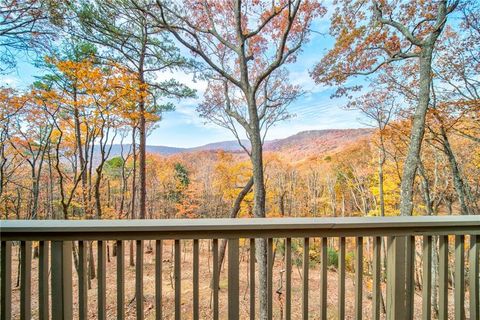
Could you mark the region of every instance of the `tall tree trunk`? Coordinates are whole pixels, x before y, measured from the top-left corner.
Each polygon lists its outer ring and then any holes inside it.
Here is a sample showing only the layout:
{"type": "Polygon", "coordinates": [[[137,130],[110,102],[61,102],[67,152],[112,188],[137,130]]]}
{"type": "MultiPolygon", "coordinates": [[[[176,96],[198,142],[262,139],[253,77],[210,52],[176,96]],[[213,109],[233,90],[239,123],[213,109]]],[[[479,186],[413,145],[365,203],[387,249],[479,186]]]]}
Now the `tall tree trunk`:
{"type": "Polygon", "coordinates": [[[143,30],[142,39],[142,45],[139,60],[139,64],[138,73],[140,85],[140,94],[139,109],[140,113],[139,124],[139,173],[140,195],[139,204],[140,210],[139,215],[140,219],[146,219],[146,137],[145,100],[146,86],[144,75],[144,68],[147,45],[147,33],[145,20],[145,16],[141,21],[143,30]]]}
{"type": "MultiPolygon", "coordinates": [[[[258,121],[252,120],[254,127],[251,134],[251,160],[253,167],[254,193],[254,205],[253,212],[255,218],[266,218],[265,201],[266,197],[265,196],[264,173],[263,164],[262,143],[258,121]]],[[[268,302],[267,281],[267,248],[266,239],[256,239],[256,257],[259,267],[259,292],[260,314],[260,319],[268,319],[268,310],[267,306],[268,302]]]]}
{"type": "MultiPolygon", "coordinates": [[[[132,132],[132,142],[133,160],[133,164],[132,185],[132,190],[131,207],[130,218],[133,219],[135,218],[135,211],[136,189],[136,161],[137,157],[136,152],[136,126],[134,126],[132,132]]],[[[134,246],[133,241],[130,241],[130,255],[129,260],[130,266],[134,266],[135,265],[134,252],[134,246]]]]}
{"type": "Polygon", "coordinates": [[[457,194],[460,206],[461,214],[463,215],[467,215],[470,213],[467,204],[467,197],[465,191],[465,185],[461,175],[457,160],[452,149],[446,132],[442,125],[440,129],[441,130],[442,146],[443,144],[444,151],[447,156],[450,166],[452,173],[454,184],[454,188],[457,194]]]}
{"type": "Polygon", "coordinates": [[[145,110],[145,103],[143,99],[142,99],[139,105],[140,112],[139,129],[139,192],[139,219],[145,219],[146,215],[146,133],[145,110]]]}
{"type": "MultiPolygon", "coordinates": [[[[247,183],[240,192],[237,196],[230,212],[229,218],[236,218],[241,207],[241,204],[246,195],[248,194],[251,189],[253,185],[253,177],[251,177],[247,183]]],[[[225,255],[227,243],[227,239],[222,239],[220,245],[219,251],[218,270],[221,270],[223,263],[225,255]]],[[[220,273],[219,272],[218,277],[220,277],[220,273]]]]}
{"type": "MultiPolygon", "coordinates": [[[[81,134],[81,128],[79,111],[75,103],[74,110],[75,137],[78,151],[77,149],[80,164],[81,176],[82,199],[84,210],[85,215],[87,211],[87,177],[86,162],[83,149],[81,134]]],[[[74,101],[77,101],[76,89],[74,92],[74,101]]]]}
{"type": "Polygon", "coordinates": [[[96,212],[96,218],[101,220],[102,216],[101,193],[100,191],[102,175],[102,166],[104,165],[100,165],[96,170],[96,177],[94,185],[95,208],[96,212]]]}
{"type": "Polygon", "coordinates": [[[385,147],[384,144],[383,139],[382,132],[380,132],[380,142],[379,155],[378,168],[379,188],[379,192],[380,212],[380,216],[385,216],[385,211],[384,190],[384,177],[383,168],[385,163],[386,157],[385,147]]]}
{"type": "Polygon", "coordinates": [[[31,175],[32,183],[32,202],[30,215],[29,219],[36,219],[37,214],[38,202],[39,192],[38,177],[36,176],[35,167],[35,163],[37,162],[33,162],[32,169],[32,177],[31,175]]]}
{"type": "Polygon", "coordinates": [[[420,174],[422,177],[422,188],[424,197],[424,201],[427,215],[433,215],[433,208],[431,199],[430,184],[424,168],[420,160],[419,165],[419,170],[420,174]]]}
{"type": "Polygon", "coordinates": [[[432,302],[433,312],[434,318],[438,318],[439,311],[438,304],[438,288],[437,284],[438,280],[439,260],[438,247],[438,236],[433,236],[432,239],[432,264],[431,268],[432,278],[432,302]]]}
{"type": "Polygon", "coordinates": [[[414,185],[417,168],[417,162],[420,156],[421,147],[425,130],[425,121],[430,99],[431,71],[432,54],[433,50],[433,44],[431,45],[426,45],[422,48],[419,61],[420,67],[419,89],[418,100],[418,104],[415,110],[410,137],[410,142],[407,155],[404,164],[401,186],[400,216],[408,216],[412,215],[413,209],[413,199],[414,185]]]}

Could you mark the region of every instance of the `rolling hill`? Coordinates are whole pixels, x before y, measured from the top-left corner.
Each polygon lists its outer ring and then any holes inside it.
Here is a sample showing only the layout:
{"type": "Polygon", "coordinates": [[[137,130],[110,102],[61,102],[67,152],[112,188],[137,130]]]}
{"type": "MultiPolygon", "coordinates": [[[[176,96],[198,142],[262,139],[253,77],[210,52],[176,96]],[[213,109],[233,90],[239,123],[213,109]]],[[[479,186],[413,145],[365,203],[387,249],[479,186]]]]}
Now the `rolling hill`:
{"type": "MultiPolygon", "coordinates": [[[[270,140],[265,142],[263,151],[278,152],[285,154],[295,155],[295,157],[302,158],[315,154],[319,154],[336,151],[347,145],[368,137],[374,130],[363,127],[362,129],[337,129],[317,130],[303,131],[283,139],[270,140]]],[[[147,152],[167,156],[185,153],[193,153],[201,151],[215,151],[222,150],[228,152],[244,152],[236,140],[231,140],[212,143],[192,148],[182,148],[163,146],[159,146],[147,145],[147,152]]],[[[122,149],[120,145],[113,145],[110,157],[119,156],[122,149]]],[[[123,152],[128,152],[130,145],[123,145],[123,152]]],[[[248,145],[248,141],[243,141],[244,145],[248,145]]]]}

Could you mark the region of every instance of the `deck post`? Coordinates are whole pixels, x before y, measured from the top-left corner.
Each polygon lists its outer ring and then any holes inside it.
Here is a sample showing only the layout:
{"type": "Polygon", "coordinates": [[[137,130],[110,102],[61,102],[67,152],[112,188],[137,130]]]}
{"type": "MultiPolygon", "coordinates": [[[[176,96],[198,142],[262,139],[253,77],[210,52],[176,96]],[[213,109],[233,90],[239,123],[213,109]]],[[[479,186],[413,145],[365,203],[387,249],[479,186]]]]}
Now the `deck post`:
{"type": "Polygon", "coordinates": [[[73,300],[72,291],[72,241],[52,241],[51,250],[52,278],[51,276],[52,300],[52,319],[72,319],[72,298],[73,300]]]}
{"type": "Polygon", "coordinates": [[[239,239],[231,238],[233,239],[228,239],[228,320],[239,320],[239,239]]]}

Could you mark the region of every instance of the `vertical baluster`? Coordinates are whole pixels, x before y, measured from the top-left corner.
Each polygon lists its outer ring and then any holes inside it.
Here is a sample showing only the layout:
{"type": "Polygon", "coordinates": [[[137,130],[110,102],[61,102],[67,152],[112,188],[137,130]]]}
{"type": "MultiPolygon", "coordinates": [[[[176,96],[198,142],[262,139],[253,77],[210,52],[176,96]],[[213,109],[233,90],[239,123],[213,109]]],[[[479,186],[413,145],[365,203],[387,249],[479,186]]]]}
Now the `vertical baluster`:
{"type": "Polygon", "coordinates": [[[439,320],[446,320],[448,317],[448,236],[439,236],[439,320]]]}
{"type": "Polygon", "coordinates": [[[155,276],[155,294],[156,308],[155,306],[156,314],[156,320],[162,320],[162,286],[163,264],[163,244],[162,240],[156,240],[155,271],[156,269],[155,276]]]}
{"type": "Polygon", "coordinates": [[[219,302],[218,295],[219,281],[218,250],[218,239],[213,239],[212,247],[213,253],[213,279],[212,283],[213,289],[213,316],[214,320],[218,320],[219,314],[219,302]]]}
{"type": "Polygon", "coordinates": [[[304,238],[303,263],[303,300],[302,298],[303,306],[303,312],[302,310],[303,320],[308,319],[308,314],[309,300],[308,302],[309,294],[309,238],[304,238]]]}
{"type": "Polygon", "coordinates": [[[45,320],[49,319],[49,303],[48,276],[49,268],[48,264],[49,248],[48,242],[44,241],[39,241],[39,257],[38,261],[39,265],[38,271],[39,269],[38,277],[39,275],[39,287],[38,285],[39,293],[39,298],[38,302],[39,306],[39,320],[45,320]]]}
{"type": "Polygon", "coordinates": [[[239,320],[239,239],[232,238],[234,239],[228,239],[228,320],[239,320]]]}
{"type": "Polygon", "coordinates": [[[479,282],[479,258],[480,236],[478,235],[470,235],[470,243],[469,260],[470,270],[469,274],[470,278],[470,320],[480,320],[479,282]]]}
{"type": "Polygon", "coordinates": [[[273,262],[273,238],[269,238],[267,242],[267,289],[268,319],[272,319],[273,317],[273,262]]]}
{"type": "Polygon", "coordinates": [[[373,273],[373,285],[372,300],[373,298],[372,313],[373,311],[372,318],[374,320],[379,320],[380,318],[381,286],[380,288],[381,270],[381,247],[382,237],[374,237],[373,240],[374,240],[373,273]]]}
{"type": "Polygon", "coordinates": [[[339,281],[338,288],[338,307],[339,319],[343,320],[345,317],[345,261],[345,238],[341,237],[339,240],[339,262],[338,283],[339,281]]]}
{"type": "Polygon", "coordinates": [[[175,250],[174,267],[175,289],[175,318],[176,320],[180,320],[181,318],[181,244],[179,239],[175,240],[175,250]]]}
{"type": "Polygon", "coordinates": [[[11,266],[12,252],[11,247],[12,243],[8,241],[1,241],[1,260],[0,265],[1,269],[0,274],[1,279],[0,282],[1,290],[0,309],[1,307],[0,318],[2,320],[7,320],[11,319],[11,270],[12,272],[11,266]]]}
{"type": "Polygon", "coordinates": [[[356,237],[356,249],[355,272],[355,301],[355,319],[362,319],[362,315],[363,281],[363,237],[356,237]]]}
{"type": "Polygon", "coordinates": [[[387,245],[387,293],[386,297],[387,303],[387,320],[393,320],[400,319],[405,317],[405,279],[406,281],[405,272],[405,255],[406,249],[405,247],[406,243],[405,236],[393,236],[388,238],[387,245]]]}
{"type": "Polygon", "coordinates": [[[194,239],[193,242],[193,318],[194,320],[198,320],[199,318],[199,243],[198,239],[194,239]]]}
{"type": "Polygon", "coordinates": [[[465,295],[464,272],[465,268],[464,257],[464,235],[455,235],[455,268],[454,291],[455,319],[465,319],[465,310],[464,305],[465,300],[464,293],[465,295]]]}
{"type": "Polygon", "coordinates": [[[287,238],[286,241],[285,247],[285,251],[286,277],[286,294],[285,298],[286,304],[285,310],[286,320],[291,320],[291,274],[292,270],[291,253],[291,238],[287,238]]]}
{"type": "Polygon", "coordinates": [[[20,319],[31,319],[31,274],[32,252],[32,243],[29,241],[21,241],[20,245],[21,255],[21,271],[20,305],[20,319]]]}
{"type": "Polygon", "coordinates": [[[97,252],[98,256],[97,267],[98,295],[97,299],[98,301],[98,320],[102,320],[106,319],[106,259],[106,245],[105,241],[98,241],[97,246],[98,244],[97,252]]]}
{"type": "Polygon", "coordinates": [[[51,255],[52,273],[51,277],[52,299],[52,319],[72,319],[73,316],[72,311],[73,300],[72,289],[72,242],[68,241],[51,241],[51,255]]]}
{"type": "Polygon", "coordinates": [[[250,256],[249,260],[250,286],[250,319],[253,320],[255,319],[255,239],[253,238],[251,239],[250,240],[250,256]]]}
{"type": "Polygon", "coordinates": [[[143,290],[143,264],[144,248],[144,244],[143,240],[137,240],[136,243],[136,316],[137,320],[143,320],[144,318],[143,290]]]}
{"type": "Polygon", "coordinates": [[[431,275],[432,269],[432,236],[423,236],[423,273],[422,296],[422,320],[431,320],[431,299],[432,279],[431,275]]]}
{"type": "Polygon", "coordinates": [[[415,237],[411,236],[407,236],[406,239],[406,299],[406,319],[413,319],[414,307],[414,277],[415,243],[415,237]]]}
{"type": "Polygon", "coordinates": [[[327,280],[328,282],[327,275],[328,268],[327,253],[327,238],[323,236],[321,246],[322,244],[321,251],[321,268],[320,272],[321,276],[320,302],[320,310],[321,320],[327,320],[327,280]]]}
{"type": "Polygon", "coordinates": [[[78,245],[79,253],[79,269],[78,273],[79,279],[78,293],[79,301],[79,318],[83,320],[84,319],[88,319],[88,277],[87,254],[87,241],[79,241],[78,245]]]}
{"type": "Polygon", "coordinates": [[[125,318],[125,309],[124,305],[125,295],[125,281],[124,270],[125,266],[124,255],[124,243],[121,239],[116,242],[117,271],[117,319],[121,320],[125,318]]]}

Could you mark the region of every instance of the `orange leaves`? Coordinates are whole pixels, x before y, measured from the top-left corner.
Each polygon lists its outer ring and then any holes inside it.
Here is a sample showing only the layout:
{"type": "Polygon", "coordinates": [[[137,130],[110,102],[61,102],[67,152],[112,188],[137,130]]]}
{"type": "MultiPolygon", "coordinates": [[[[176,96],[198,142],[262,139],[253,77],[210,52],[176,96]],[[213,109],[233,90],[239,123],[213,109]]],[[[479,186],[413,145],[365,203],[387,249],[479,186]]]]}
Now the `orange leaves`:
{"type": "MultiPolygon", "coordinates": [[[[148,100],[148,86],[140,82],[137,74],[130,72],[120,64],[111,62],[104,65],[97,65],[93,57],[84,59],[80,61],[63,60],[47,56],[46,61],[54,66],[58,72],[68,83],[68,87],[60,87],[55,90],[47,90],[43,91],[43,97],[51,102],[55,99],[67,109],[75,109],[92,116],[89,120],[91,124],[95,124],[103,117],[107,116],[118,125],[129,125],[138,122],[139,116],[137,109],[138,102],[148,100]]],[[[151,121],[155,121],[159,118],[152,113],[145,116],[151,121]]]]}
{"type": "Polygon", "coordinates": [[[360,75],[368,75],[381,70],[389,63],[413,57],[417,57],[422,44],[434,30],[433,26],[436,22],[440,2],[431,0],[403,1],[399,0],[369,1],[356,1],[338,0],[336,4],[336,8],[331,19],[330,33],[335,39],[335,45],[313,70],[311,74],[316,82],[331,85],[343,85],[349,76],[360,75]]]}

